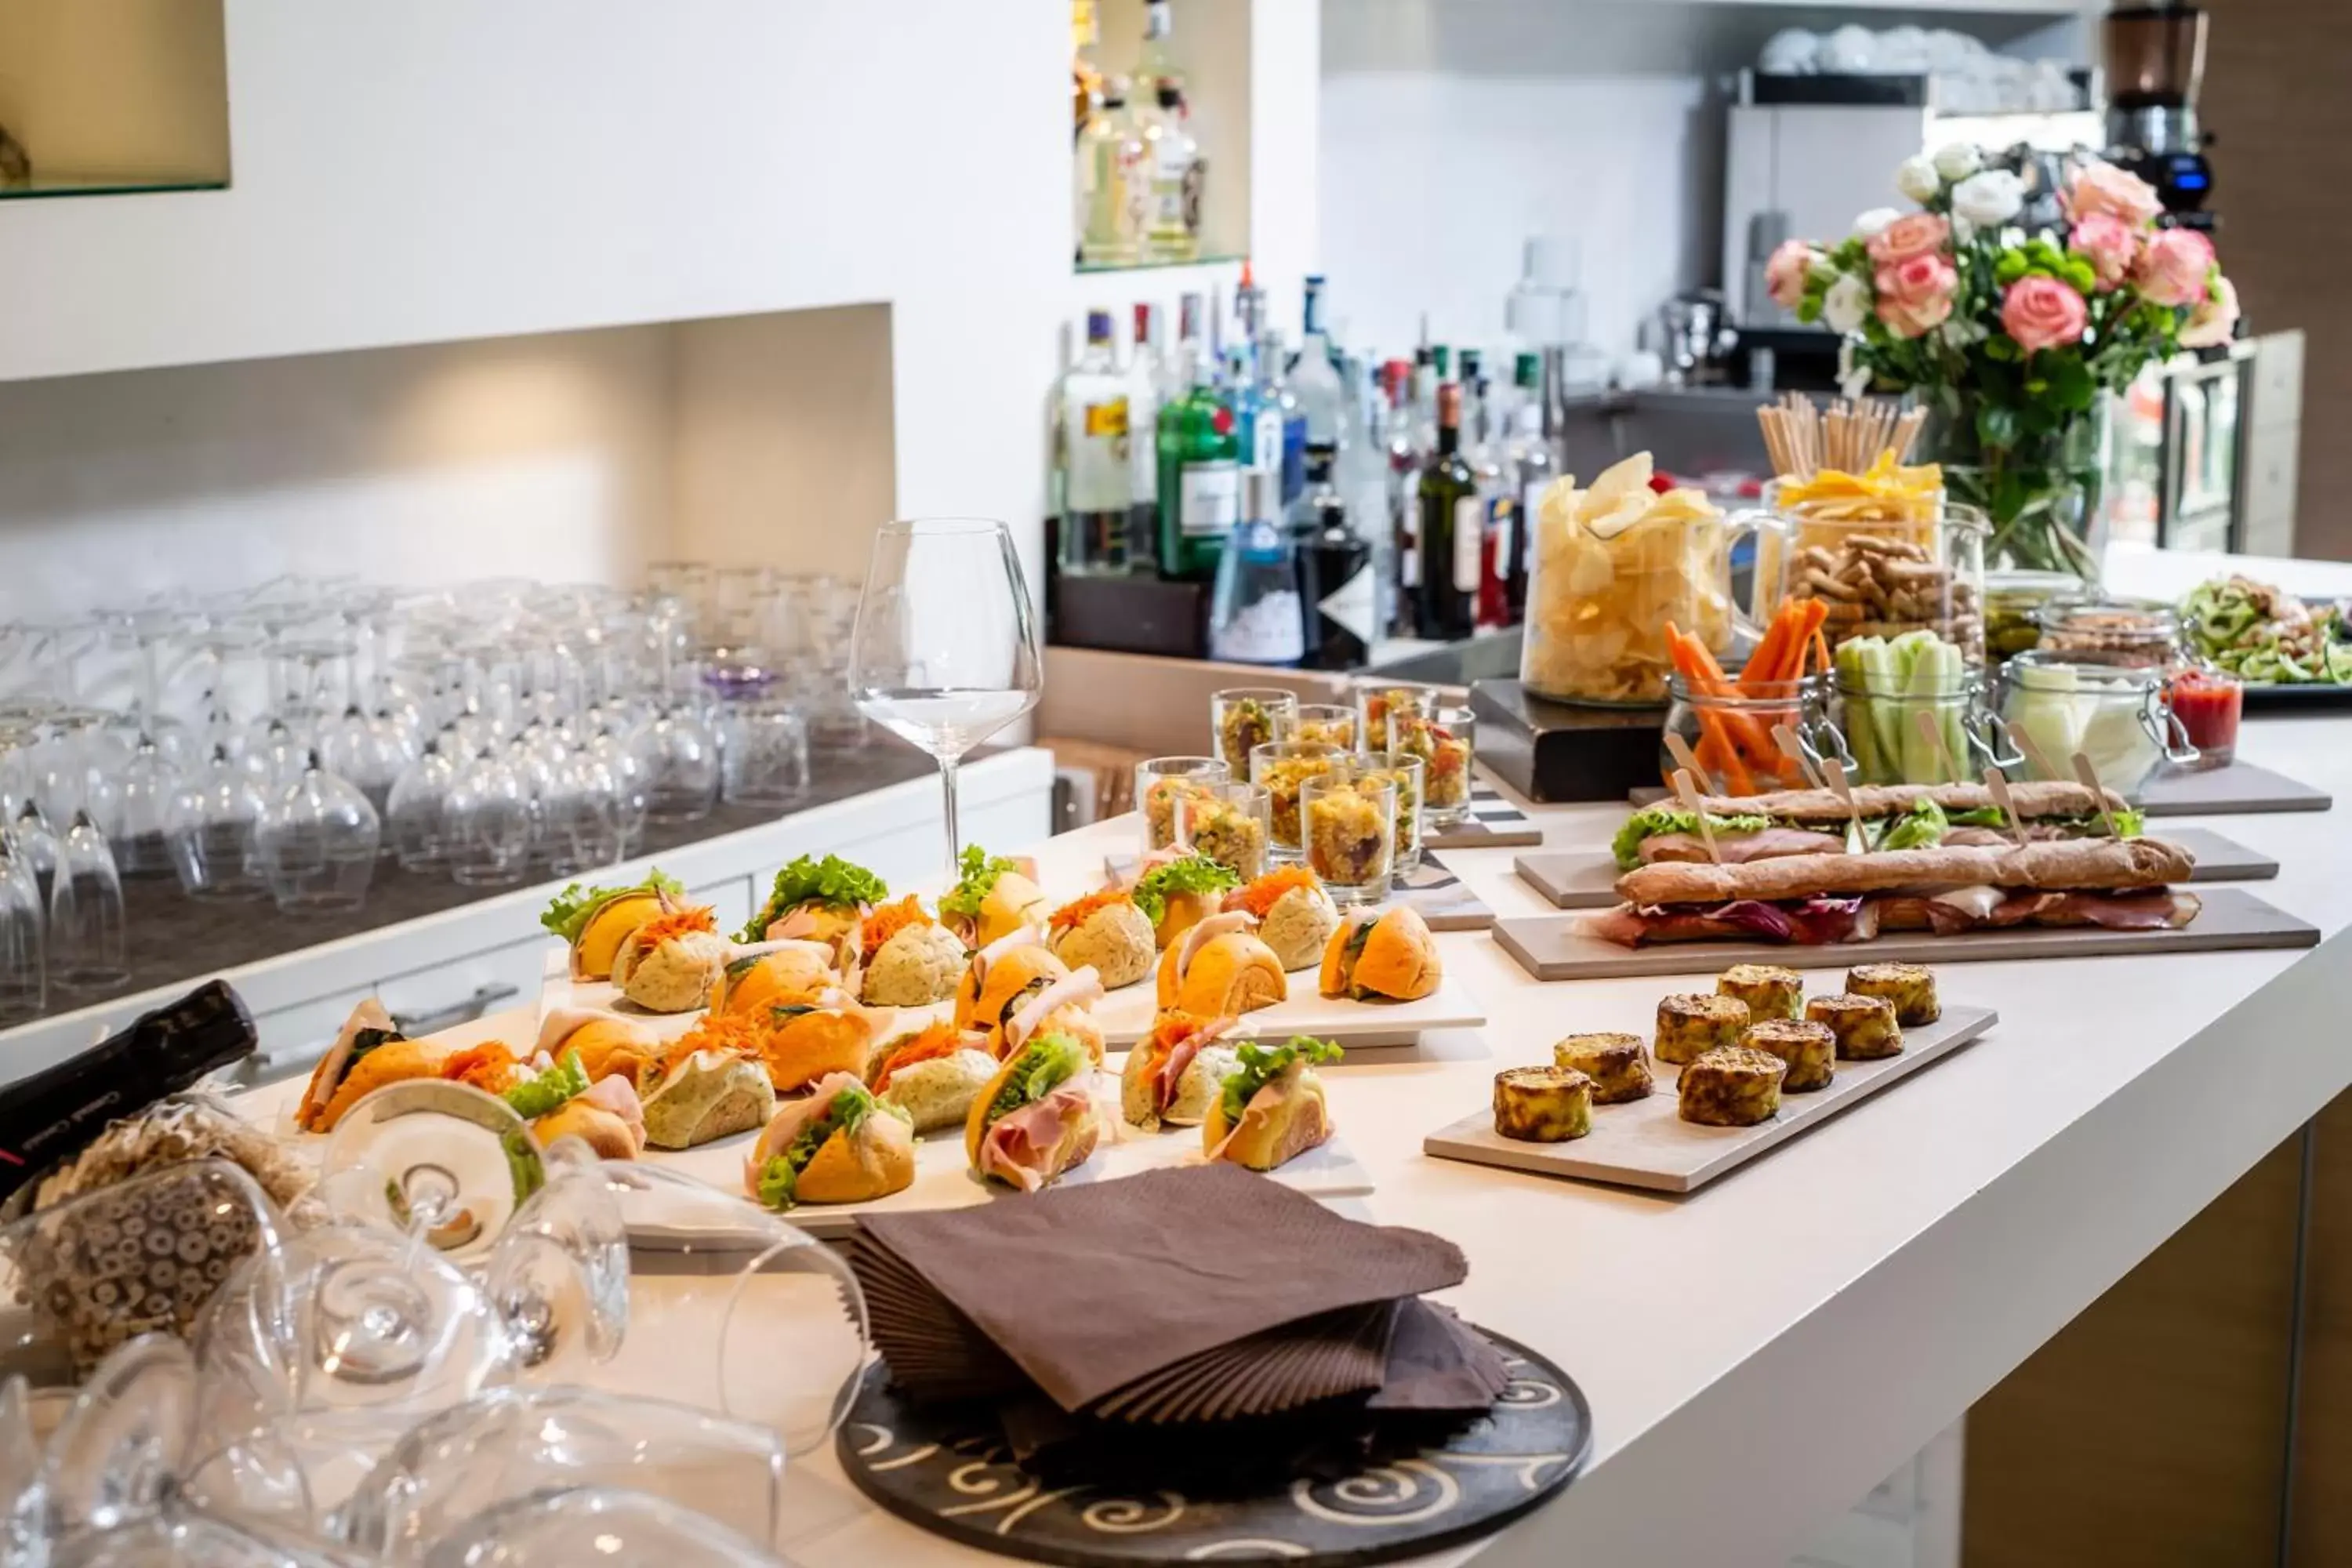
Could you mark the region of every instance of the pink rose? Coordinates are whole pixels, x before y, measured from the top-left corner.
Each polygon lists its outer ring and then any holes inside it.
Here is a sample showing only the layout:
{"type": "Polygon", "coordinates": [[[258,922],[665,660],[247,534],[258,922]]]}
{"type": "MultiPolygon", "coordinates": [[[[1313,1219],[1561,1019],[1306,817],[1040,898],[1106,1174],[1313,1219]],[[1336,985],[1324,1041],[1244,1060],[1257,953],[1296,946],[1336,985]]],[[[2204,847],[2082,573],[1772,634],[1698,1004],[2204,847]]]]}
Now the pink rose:
{"type": "Polygon", "coordinates": [[[1795,310],[1803,300],[1809,272],[1816,258],[1814,250],[1803,240],[1791,238],[1780,243],[1768,260],[1765,272],[1768,291],[1774,301],[1785,309],[1795,310]]]}
{"type": "Polygon", "coordinates": [[[2139,254],[2140,233],[2125,220],[2109,212],[2089,213],[2076,219],[2068,241],[2068,249],[2091,262],[2101,291],[2112,290],[2128,275],[2139,254]]]}
{"type": "Polygon", "coordinates": [[[2208,298],[2194,306],[2178,338],[2181,347],[2195,349],[2221,346],[2231,341],[2240,314],[2239,302],[2234,286],[2226,276],[2216,276],[2208,298]]]}
{"type": "Polygon", "coordinates": [[[2074,171],[2062,194],[2062,203],[2069,217],[2076,222],[2097,213],[2116,216],[2137,230],[2151,225],[2163,208],[2155,189],[2141,178],[2104,161],[2089,160],[2074,171]]]}
{"type": "Polygon", "coordinates": [[[1938,254],[1916,255],[1895,265],[1879,268],[1874,279],[1877,318],[1896,336],[1916,339],[1949,318],[1959,279],[1954,266],[1938,254]]]}
{"type": "Polygon", "coordinates": [[[2087,307],[2083,296],[2068,284],[2041,274],[2028,274],[2008,286],[2003,296],[2000,312],[2001,326],[2026,353],[2074,343],[2082,338],[2087,322],[2087,307]]]}
{"type": "Polygon", "coordinates": [[[1866,242],[1867,255],[1877,268],[1887,268],[1916,257],[1930,256],[1943,250],[1949,237],[1949,225],[1944,217],[1931,213],[1920,212],[1905,215],[1870,237],[1866,242]]]}
{"type": "Polygon", "coordinates": [[[2209,279],[2215,263],[2215,250],[2209,237],[2195,230],[2175,228],[2158,231],[2150,239],[2136,268],[2135,277],[2142,296],[2161,306],[2189,306],[2205,301],[2209,294],[2209,279]]]}

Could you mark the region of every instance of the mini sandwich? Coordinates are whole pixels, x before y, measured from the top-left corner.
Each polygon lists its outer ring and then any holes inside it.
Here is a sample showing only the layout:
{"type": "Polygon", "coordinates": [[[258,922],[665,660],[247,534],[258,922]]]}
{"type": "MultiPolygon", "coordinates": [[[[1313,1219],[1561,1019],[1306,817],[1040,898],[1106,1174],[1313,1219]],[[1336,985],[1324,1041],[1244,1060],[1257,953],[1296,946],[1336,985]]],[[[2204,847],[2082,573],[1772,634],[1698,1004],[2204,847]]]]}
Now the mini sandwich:
{"type": "Polygon", "coordinates": [[[676,908],[636,928],[622,942],[614,959],[613,979],[627,1000],[648,1011],[661,1013],[687,1012],[707,1005],[721,980],[730,948],[727,941],[718,932],[712,910],[707,907],[676,908]]]}
{"type": "Polygon", "coordinates": [[[880,1100],[852,1074],[834,1074],[819,1081],[808,1097],[780,1105],[747,1157],[744,1171],[746,1191],[768,1209],[788,1209],[800,1203],[832,1204],[869,1201],[908,1189],[915,1176],[914,1132],[901,1110],[880,1100]]]}
{"type": "Polygon", "coordinates": [[[537,1053],[556,1060],[566,1049],[577,1051],[592,1081],[609,1076],[624,1076],[641,1089],[662,1054],[661,1042],[651,1027],[639,1021],[592,1009],[562,1008],[550,1011],[542,1020],[535,1047],[537,1053]]]}
{"type": "Polygon", "coordinates": [[[1206,1158],[1234,1163],[1259,1172],[1271,1171],[1328,1140],[1332,1128],[1322,1086],[1311,1066],[1339,1060],[1342,1053],[1335,1044],[1300,1036],[1276,1048],[1244,1043],[1239,1048],[1240,1066],[1225,1079],[1202,1128],[1206,1158]]]}
{"type": "Polygon", "coordinates": [[[1154,927],[1155,945],[1164,952],[1191,927],[1219,910],[1225,894],[1240,886],[1240,879],[1229,867],[1201,854],[1162,850],[1147,858],[1130,891],[1135,904],[1154,927]]]}
{"type": "Polygon", "coordinates": [[[806,1001],[780,1004],[772,1008],[760,1048],[772,1085],[778,1094],[794,1094],[830,1073],[845,1073],[861,1078],[877,1035],[886,1030],[896,1016],[891,1010],[869,1010],[855,1003],[845,993],[835,989],[806,1001]]]}
{"type": "Polygon", "coordinates": [[[533,1075],[504,1042],[491,1041],[460,1049],[441,1060],[436,1075],[446,1080],[461,1083],[495,1096],[502,1096],[510,1089],[533,1075]]]}
{"type": "Polygon", "coordinates": [[[501,1096],[511,1109],[531,1123],[533,1132],[544,1146],[565,1135],[580,1138],[603,1159],[634,1160],[646,1145],[646,1133],[642,1108],[634,1089],[625,1078],[613,1077],[591,1082],[577,1053],[567,1050],[554,1065],[513,1082],[501,1096]]]}
{"type": "Polygon", "coordinates": [[[975,1021],[984,1047],[998,1060],[1018,1053],[1030,1041],[1045,1032],[1065,1035],[1085,1046],[1092,1061],[1100,1062],[1106,1050],[1103,1031],[1092,1016],[1092,1007],[1106,995],[1098,977],[1090,967],[1083,967],[1059,978],[1036,978],[1012,997],[997,1015],[980,1014],[975,1021]]]}
{"type": "Polygon", "coordinates": [[[995,1076],[999,1063],[980,1043],[982,1037],[947,1024],[935,1024],[917,1033],[903,1035],[879,1047],[872,1059],[868,1082],[878,1097],[906,1112],[918,1133],[963,1123],[979,1091],[995,1076]]]}
{"type": "MultiPolygon", "coordinates": [[[[1740,797],[1710,797],[1701,800],[1717,852],[1711,858],[1693,814],[1675,803],[1660,803],[1635,812],[1620,829],[1612,847],[1621,869],[1665,862],[1748,861],[1844,851],[1854,816],[1861,819],[1864,848],[1999,847],[2011,842],[2006,816],[1980,783],[1854,787],[1853,814],[1833,790],[1798,790],[1740,797]]],[[[2113,821],[2116,837],[2137,837],[2142,831],[2142,816],[2111,790],[2096,797],[2087,786],[2074,782],[2042,781],[2010,784],[2010,796],[2030,840],[2109,837],[2107,823],[2113,821]]]]}
{"type": "Polygon", "coordinates": [[[856,952],[855,933],[866,910],[887,897],[887,883],[866,868],[829,854],[821,862],[804,854],[777,872],[769,898],[737,938],[740,942],[796,939],[815,941],[838,949],[847,941],[850,952],[856,952]]]}
{"type": "Polygon", "coordinates": [[[1943,935],[2031,924],[2149,931],[2181,926],[2195,919],[2200,900],[2169,888],[2190,874],[2194,861],[2186,850],[2158,839],[2048,839],[2004,848],[1955,847],[1780,858],[1731,865],[1662,862],[1625,873],[1615,885],[1623,905],[1586,920],[1587,932],[1624,945],[1717,938],[1816,944],[1869,941],[1883,930],[1928,930],[1943,935]]]}
{"type": "Polygon", "coordinates": [[[1423,918],[1409,906],[1398,906],[1376,916],[1360,911],[1334,931],[1324,952],[1318,984],[1323,996],[1370,1000],[1414,1001],[1434,994],[1443,980],[1443,967],[1434,940],[1423,918]]]}
{"type": "Polygon", "coordinates": [[[725,965],[712,1011],[745,1017],[762,1017],[768,1008],[779,1003],[802,1000],[844,984],[838,966],[839,954],[831,945],[815,941],[779,939],[735,948],[725,965]]]}
{"type": "Polygon", "coordinates": [[[1061,908],[1049,921],[1049,946],[1066,964],[1093,966],[1107,989],[1118,989],[1145,978],[1151,971],[1156,946],[1153,926],[1127,890],[1113,888],[1097,891],[1061,908]]]}
{"type": "Polygon", "coordinates": [[[1241,1025],[1232,1016],[1204,1018],[1171,1009],[1158,1016],[1150,1034],[1129,1050],[1121,1078],[1122,1118],[1130,1125],[1148,1131],[1159,1131],[1163,1124],[1187,1126],[1203,1123],[1227,1076],[1239,1068],[1239,1057],[1227,1040],[1241,1025]]]}
{"type": "Polygon", "coordinates": [[[1091,1093],[1092,1065],[1084,1044],[1065,1035],[1049,1034],[1038,1037],[1011,1057],[976,1099],[965,1122],[967,1154],[976,1173],[1027,1192],[1036,1192],[1086,1161],[1101,1135],[1099,1116],[1091,1093]]]}
{"type": "Polygon", "coordinates": [[[1004,1008],[1014,995],[1040,978],[1054,979],[1068,974],[1069,967],[1044,945],[1039,932],[1034,928],[1021,927],[972,953],[956,989],[952,1019],[959,1029],[983,1028],[982,1019],[1000,1021],[1004,1008]]]}
{"type": "Polygon", "coordinates": [[[1162,1009],[1175,1008],[1202,1016],[1235,1016],[1287,1000],[1287,985],[1283,965],[1274,952],[1254,932],[1255,921],[1244,911],[1215,914],[1192,926],[1163,956],[1157,975],[1157,1005],[1162,1009]]]}
{"type": "Polygon", "coordinates": [[[654,868],[643,883],[626,887],[587,889],[574,882],[557,896],[541,917],[541,924],[568,943],[571,975],[576,980],[602,981],[610,977],[615,954],[624,940],[638,926],[665,913],[663,898],[683,899],[684,886],[654,868]]]}
{"type": "Polygon", "coordinates": [[[862,999],[870,1005],[922,1006],[950,998],[966,961],[962,942],[927,914],[912,894],[898,902],[879,907],[867,915],[863,927],[862,999]]]}
{"type": "Polygon", "coordinates": [[[970,947],[985,947],[1015,930],[1044,921],[1049,908],[1045,896],[1033,879],[1034,865],[1006,858],[990,858],[980,846],[967,846],[961,853],[958,883],[939,900],[940,920],[970,947]]]}
{"type": "Polygon", "coordinates": [[[1286,971],[1316,966],[1339,919],[1339,910],[1314,872],[1304,866],[1289,866],[1267,872],[1225,898],[1225,910],[1244,910],[1257,921],[1257,932],[1286,971]]]}
{"type": "Polygon", "coordinates": [[[764,1125],[775,1110],[775,1093],[765,1065],[762,1030],[751,1020],[713,1015],[674,1043],[649,1072],[641,1088],[646,1140],[654,1148],[684,1149],[764,1125]]]}
{"type": "Polygon", "coordinates": [[[372,997],[362,1001],[348,1017],[333,1044],[315,1067],[296,1114],[296,1123],[302,1131],[330,1132],[354,1104],[373,1090],[396,1081],[437,1077],[438,1053],[401,1035],[380,1002],[372,997]]]}

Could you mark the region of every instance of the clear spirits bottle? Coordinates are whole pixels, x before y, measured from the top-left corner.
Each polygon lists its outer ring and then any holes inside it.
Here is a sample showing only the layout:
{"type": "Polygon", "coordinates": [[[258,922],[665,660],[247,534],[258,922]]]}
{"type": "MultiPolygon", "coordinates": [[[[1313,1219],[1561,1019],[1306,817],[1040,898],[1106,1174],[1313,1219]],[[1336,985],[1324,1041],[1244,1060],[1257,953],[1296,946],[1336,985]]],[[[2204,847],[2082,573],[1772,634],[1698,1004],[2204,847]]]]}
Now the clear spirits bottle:
{"type": "Polygon", "coordinates": [[[1279,477],[1267,469],[1252,468],[1244,474],[1243,515],[1223,543],[1213,596],[1209,637],[1211,657],[1220,661],[1296,666],[1304,657],[1306,607],[1297,546],[1277,518],[1279,477]]]}
{"type": "Polygon", "coordinates": [[[1305,416],[1284,369],[1286,357],[1280,333],[1269,328],[1263,332],[1255,347],[1257,401],[1270,429],[1258,439],[1258,466],[1276,468],[1280,476],[1283,504],[1286,507],[1305,489],[1305,416]]]}
{"type": "Polygon", "coordinates": [[[1287,377],[1304,419],[1304,446],[1310,458],[1318,447],[1338,453],[1341,443],[1346,395],[1322,318],[1322,300],[1325,279],[1318,274],[1306,278],[1302,345],[1297,363],[1287,377]]]}
{"type": "Polygon", "coordinates": [[[1080,259],[1090,266],[1121,266],[1134,264],[1142,256],[1144,220],[1149,208],[1148,150],[1137,118],[1129,111],[1129,85],[1124,78],[1111,78],[1105,83],[1101,106],[1088,120],[1079,134],[1076,153],[1079,187],[1080,259]]]}
{"type": "Polygon", "coordinates": [[[1145,239],[1149,258],[1160,261],[1191,261],[1199,255],[1199,214],[1202,192],[1198,143],[1187,125],[1181,81],[1165,76],[1156,87],[1157,111],[1141,127],[1148,150],[1150,213],[1145,239]]]}
{"type": "Polygon", "coordinates": [[[1061,479],[1060,567],[1068,574],[1125,570],[1127,566],[1130,463],[1128,386],[1113,358],[1111,313],[1097,310],[1088,313],[1086,349],[1062,377],[1057,398],[1056,447],[1061,479]]]}
{"type": "Polygon", "coordinates": [[[1160,351],[1159,328],[1162,312],[1148,302],[1133,306],[1133,347],[1126,371],[1129,401],[1129,562],[1149,562],[1155,557],[1158,509],[1157,421],[1161,402],[1174,390],[1168,384],[1171,373],[1160,351]]]}

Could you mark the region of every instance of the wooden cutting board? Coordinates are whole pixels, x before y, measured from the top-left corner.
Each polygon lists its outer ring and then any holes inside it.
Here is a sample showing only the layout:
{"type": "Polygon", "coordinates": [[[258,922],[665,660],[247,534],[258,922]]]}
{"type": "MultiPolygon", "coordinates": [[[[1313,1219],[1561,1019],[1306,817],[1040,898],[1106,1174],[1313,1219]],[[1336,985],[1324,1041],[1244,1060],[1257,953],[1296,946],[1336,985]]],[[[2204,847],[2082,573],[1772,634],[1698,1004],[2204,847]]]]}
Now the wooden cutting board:
{"type": "MultiPolygon", "coordinates": [[[[1609,908],[1618,901],[1613,889],[1619,871],[1612,856],[1605,849],[1549,851],[1521,856],[1513,862],[1518,877],[1559,909],[1573,910],[1609,908]]],[[[2267,879],[2278,876],[2278,861],[2208,828],[2179,827],[2154,835],[2188,849],[2197,862],[2189,881],[2202,883],[2267,879]]]]}
{"type": "Polygon", "coordinates": [[[2095,928],[2019,928],[1941,936],[1927,932],[1894,932],[1867,942],[1816,945],[1746,942],[1681,942],[1631,948],[1585,934],[1579,928],[1583,916],[1559,915],[1501,920],[1493,927],[1495,940],[1534,977],[1547,981],[1710,973],[1740,963],[1775,963],[1794,968],[1840,968],[1855,963],[1885,962],[1943,963],[2310,947],[2320,941],[2319,930],[2237,887],[2221,886],[2199,893],[2204,907],[2189,927],[2154,931],[2112,931],[2095,928]]]}
{"type": "Polygon", "coordinates": [[[2201,772],[2161,772],[2144,786],[2141,808],[2147,816],[2324,811],[2332,809],[2332,796],[2324,791],[2251,763],[2233,763],[2223,767],[2201,772]]]}
{"type": "Polygon", "coordinates": [[[1889,1058],[1838,1062],[1831,1085],[1818,1091],[1783,1095],[1779,1114],[1760,1126],[1719,1129],[1685,1122],[1677,1115],[1673,1065],[1654,1062],[1654,1090],[1642,1100],[1592,1108],[1592,1131],[1583,1138],[1559,1143],[1530,1142],[1501,1137],[1493,1128],[1491,1108],[1483,1108],[1425,1137],[1423,1148],[1430,1155],[1561,1177],[1685,1194],[1723,1175],[1974,1040],[1998,1020],[1991,1009],[1948,1005],[1936,1024],[1906,1030],[1904,1052],[1889,1058]]]}

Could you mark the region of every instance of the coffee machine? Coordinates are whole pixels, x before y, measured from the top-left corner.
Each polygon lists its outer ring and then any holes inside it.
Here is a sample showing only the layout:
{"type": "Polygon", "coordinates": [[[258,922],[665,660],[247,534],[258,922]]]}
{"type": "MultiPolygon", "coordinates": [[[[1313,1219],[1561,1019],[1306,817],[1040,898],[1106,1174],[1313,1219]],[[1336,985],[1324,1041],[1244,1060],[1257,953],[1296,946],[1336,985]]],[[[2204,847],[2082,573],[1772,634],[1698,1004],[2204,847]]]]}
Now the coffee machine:
{"type": "Polygon", "coordinates": [[[2196,106],[2204,64],[2209,14],[2194,5],[2158,0],[2151,4],[2126,4],[2110,12],[2103,23],[2103,48],[2108,93],[2107,131],[2109,160],[2147,180],[2158,193],[2174,224],[2210,231],[2216,220],[2209,208],[2212,173],[2203,153],[2209,140],[2200,123],[2196,106]]]}

